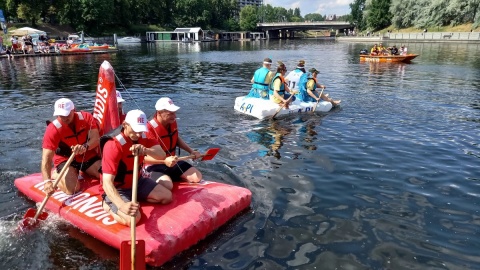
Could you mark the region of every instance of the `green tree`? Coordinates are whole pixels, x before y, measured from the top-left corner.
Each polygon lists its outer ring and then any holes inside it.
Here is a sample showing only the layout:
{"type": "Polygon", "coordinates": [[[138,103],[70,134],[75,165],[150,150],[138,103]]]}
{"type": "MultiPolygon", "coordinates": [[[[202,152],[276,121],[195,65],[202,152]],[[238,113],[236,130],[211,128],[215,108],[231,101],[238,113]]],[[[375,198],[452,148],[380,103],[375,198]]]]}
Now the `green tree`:
{"type": "Polygon", "coordinates": [[[36,26],[36,21],[40,18],[40,14],[35,10],[33,6],[25,3],[22,3],[18,5],[17,11],[17,15],[19,19],[22,19],[29,22],[32,26],[36,26]]]}
{"type": "Polygon", "coordinates": [[[350,4],[351,14],[349,22],[355,26],[359,31],[362,31],[366,29],[366,26],[365,21],[363,15],[365,8],[365,1],[367,0],[355,0],[350,4]]]}
{"type": "Polygon", "coordinates": [[[111,22],[112,17],[114,9],[113,0],[81,0],[81,14],[83,19],[82,24],[86,27],[82,30],[88,31],[101,32],[101,29],[111,22]]]}
{"type": "Polygon", "coordinates": [[[389,10],[390,6],[391,0],[374,0],[367,2],[366,7],[367,12],[366,15],[366,19],[367,27],[375,31],[390,26],[391,22],[392,16],[389,10]]]}
{"type": "Polygon", "coordinates": [[[294,11],[293,16],[297,17],[302,18],[300,8],[299,9],[298,7],[294,9],[294,11]]]}
{"type": "Polygon", "coordinates": [[[392,0],[390,8],[390,12],[392,15],[392,25],[397,28],[404,28],[411,27],[418,24],[419,21],[421,21],[420,15],[428,6],[429,0],[392,0]]]}
{"type": "Polygon", "coordinates": [[[257,8],[253,6],[249,5],[247,5],[242,8],[240,12],[240,18],[239,23],[241,30],[246,31],[253,31],[256,29],[256,25],[258,21],[259,14],[257,12],[257,8]]]}
{"type": "Polygon", "coordinates": [[[305,16],[305,20],[308,21],[315,22],[324,21],[324,17],[320,14],[316,13],[309,13],[311,14],[306,14],[305,16]]]}

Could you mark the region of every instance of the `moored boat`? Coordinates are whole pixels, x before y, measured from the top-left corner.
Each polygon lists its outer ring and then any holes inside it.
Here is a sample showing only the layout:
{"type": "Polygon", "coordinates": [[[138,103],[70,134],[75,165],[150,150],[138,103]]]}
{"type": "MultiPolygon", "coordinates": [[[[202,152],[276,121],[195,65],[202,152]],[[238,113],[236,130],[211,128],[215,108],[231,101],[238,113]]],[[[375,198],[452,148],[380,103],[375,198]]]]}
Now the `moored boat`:
{"type": "Polygon", "coordinates": [[[420,56],[417,54],[397,55],[376,55],[364,54],[360,54],[360,61],[381,62],[409,62],[418,56],[420,56]]]}
{"type": "Polygon", "coordinates": [[[70,48],[60,48],[60,53],[65,54],[72,54],[83,53],[87,53],[93,51],[89,48],[85,47],[74,47],[70,48]]]}
{"type": "Polygon", "coordinates": [[[92,50],[107,50],[109,49],[109,45],[107,44],[103,44],[105,45],[88,45],[88,48],[92,50]]]}
{"type": "Polygon", "coordinates": [[[134,43],[141,43],[141,39],[136,37],[132,37],[126,36],[128,37],[124,37],[117,39],[117,43],[119,44],[134,43]]]}
{"type": "MultiPolygon", "coordinates": [[[[152,266],[160,266],[182,251],[187,249],[227,222],[241,211],[249,207],[251,202],[251,192],[244,188],[216,182],[205,181],[199,184],[175,183],[173,190],[173,200],[170,204],[164,205],[141,202],[142,217],[136,228],[136,240],[145,240],[145,262],[152,266]]],[[[102,190],[98,180],[84,182],[84,191],[73,196],[69,196],[59,190],[51,196],[46,205],[46,209],[60,216],[75,226],[101,241],[115,248],[120,249],[122,241],[130,241],[131,233],[130,227],[118,224],[102,207],[102,190]]],[[[18,190],[34,201],[41,202],[44,198],[42,174],[38,173],[15,179],[15,185],[18,190]]]]}
{"type": "MultiPolygon", "coordinates": [[[[245,114],[253,116],[260,119],[271,117],[275,114],[279,107],[279,105],[272,102],[273,101],[258,98],[242,96],[235,99],[234,109],[239,112],[245,114]]],[[[317,102],[302,102],[297,99],[290,104],[288,109],[282,108],[277,115],[286,115],[286,114],[311,112],[315,106],[317,102]]],[[[332,108],[332,103],[325,101],[320,101],[315,109],[315,112],[329,112],[332,108]]]]}

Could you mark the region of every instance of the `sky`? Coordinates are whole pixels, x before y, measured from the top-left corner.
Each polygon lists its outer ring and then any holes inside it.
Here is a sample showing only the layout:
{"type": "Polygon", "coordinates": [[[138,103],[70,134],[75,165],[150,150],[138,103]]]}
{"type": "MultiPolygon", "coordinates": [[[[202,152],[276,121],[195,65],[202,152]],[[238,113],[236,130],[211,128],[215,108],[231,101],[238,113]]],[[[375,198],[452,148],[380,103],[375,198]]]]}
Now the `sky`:
{"type": "Polygon", "coordinates": [[[301,15],[304,16],[310,13],[318,13],[322,15],[332,15],[334,14],[338,16],[350,14],[350,9],[349,4],[353,2],[353,0],[264,0],[264,4],[269,4],[274,7],[283,7],[288,10],[289,9],[294,9],[300,7],[301,15]]]}

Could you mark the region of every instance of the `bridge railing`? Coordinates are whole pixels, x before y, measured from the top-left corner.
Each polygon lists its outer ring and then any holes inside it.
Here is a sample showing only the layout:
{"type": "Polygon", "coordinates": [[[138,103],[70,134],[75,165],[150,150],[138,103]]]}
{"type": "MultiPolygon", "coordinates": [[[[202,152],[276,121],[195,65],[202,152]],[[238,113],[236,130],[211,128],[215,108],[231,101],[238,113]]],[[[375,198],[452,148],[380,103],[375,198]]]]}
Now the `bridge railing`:
{"type": "Polygon", "coordinates": [[[257,23],[257,27],[261,27],[278,26],[309,26],[328,25],[342,25],[342,26],[346,25],[350,25],[350,23],[345,21],[322,21],[320,22],[279,22],[261,23],[257,23]]]}

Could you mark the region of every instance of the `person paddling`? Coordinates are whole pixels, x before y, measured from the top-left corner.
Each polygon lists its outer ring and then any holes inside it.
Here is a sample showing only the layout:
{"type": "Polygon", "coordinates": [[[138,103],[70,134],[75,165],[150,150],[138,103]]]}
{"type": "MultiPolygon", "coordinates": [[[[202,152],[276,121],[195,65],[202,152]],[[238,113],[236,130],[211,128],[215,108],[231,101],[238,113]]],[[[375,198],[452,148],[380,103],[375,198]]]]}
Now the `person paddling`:
{"type": "MultiPolygon", "coordinates": [[[[103,136],[101,140],[102,162],[102,186],[104,191],[103,198],[103,206],[104,210],[111,214],[116,221],[124,225],[130,225],[130,217],[135,215],[137,224],[141,217],[139,209],[141,205],[132,202],[133,171],[134,165],[134,156],[138,154],[139,164],[143,163],[145,157],[149,157],[160,160],[166,157],[157,140],[149,139],[145,136],[147,119],[145,114],[139,110],[133,110],[128,112],[122,124],[120,132],[117,134],[103,136]]],[[[165,204],[170,203],[172,199],[172,195],[171,191],[158,184],[150,178],[143,176],[138,179],[138,192],[137,190],[138,201],[146,201],[152,203],[158,203],[165,204]]],[[[139,165],[139,173],[141,168],[139,165]]]]}
{"type": "Polygon", "coordinates": [[[201,157],[201,153],[191,148],[182,138],[179,133],[176,118],[176,112],[181,108],[174,104],[170,98],[166,97],[159,98],[155,105],[156,112],[153,117],[148,123],[148,130],[147,137],[158,140],[167,157],[163,160],[146,159],[145,171],[150,174],[152,179],[171,190],[173,187],[173,181],[183,181],[191,183],[199,183],[202,179],[202,173],[186,161],[177,161],[178,158],[175,153],[177,147],[187,151],[190,155],[194,155],[195,159],[201,157]]]}
{"type": "Polygon", "coordinates": [[[73,101],[64,97],[55,102],[53,115],[57,117],[54,121],[48,124],[44,136],[42,146],[42,153],[41,170],[42,176],[45,182],[44,192],[51,195],[54,191],[52,180],[57,178],[57,174],[61,171],[70,156],[75,153],[75,158],[58,184],[59,189],[69,195],[73,194],[81,190],[81,186],[78,180],[80,171],[98,179],[100,175],[99,171],[101,163],[100,158],[97,153],[97,147],[99,144],[99,134],[97,124],[93,117],[90,113],[82,111],[76,112],[73,101]],[[55,168],[52,179],[52,163],[55,168]]]}
{"type": "Polygon", "coordinates": [[[290,92],[290,90],[286,84],[284,77],[286,73],[287,69],[284,63],[278,60],[277,72],[275,76],[272,80],[270,84],[269,89],[270,100],[275,103],[282,105],[287,109],[289,108],[289,104],[296,100],[295,96],[290,98],[293,93],[290,92]]]}
{"type": "Polygon", "coordinates": [[[322,92],[321,96],[314,91],[318,88],[326,89],[326,86],[321,84],[317,82],[317,76],[320,72],[315,68],[311,68],[308,73],[304,74],[300,80],[300,99],[304,102],[310,102],[319,101],[322,99],[331,103],[332,103],[332,106],[336,106],[340,104],[342,100],[334,100],[328,96],[328,94],[322,92]]]}

